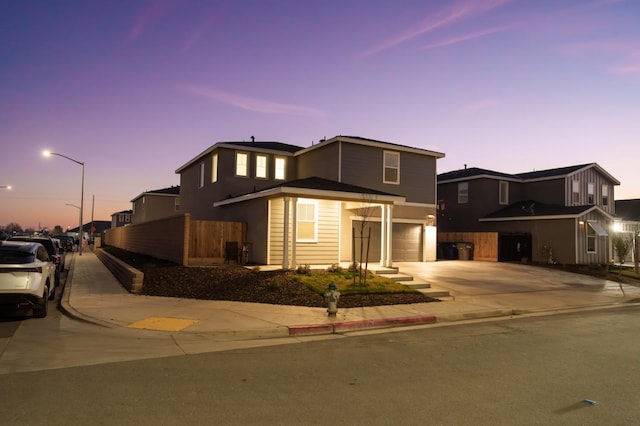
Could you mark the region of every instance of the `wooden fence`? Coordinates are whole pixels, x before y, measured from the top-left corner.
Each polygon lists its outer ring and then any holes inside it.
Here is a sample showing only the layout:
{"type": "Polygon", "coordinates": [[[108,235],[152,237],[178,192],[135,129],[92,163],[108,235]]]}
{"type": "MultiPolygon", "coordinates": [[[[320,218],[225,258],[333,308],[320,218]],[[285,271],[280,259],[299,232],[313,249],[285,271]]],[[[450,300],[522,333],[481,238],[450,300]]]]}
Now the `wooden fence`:
{"type": "Polygon", "coordinates": [[[473,260],[492,261],[498,261],[498,232],[450,232],[448,233],[438,233],[437,239],[439,243],[451,242],[460,243],[464,242],[473,244],[473,260]]]}
{"type": "Polygon", "coordinates": [[[225,246],[227,241],[236,241],[240,243],[246,240],[246,223],[237,222],[201,221],[190,221],[190,214],[186,214],[163,219],[109,229],[104,232],[104,244],[170,261],[183,265],[224,263],[225,254],[225,246]]]}

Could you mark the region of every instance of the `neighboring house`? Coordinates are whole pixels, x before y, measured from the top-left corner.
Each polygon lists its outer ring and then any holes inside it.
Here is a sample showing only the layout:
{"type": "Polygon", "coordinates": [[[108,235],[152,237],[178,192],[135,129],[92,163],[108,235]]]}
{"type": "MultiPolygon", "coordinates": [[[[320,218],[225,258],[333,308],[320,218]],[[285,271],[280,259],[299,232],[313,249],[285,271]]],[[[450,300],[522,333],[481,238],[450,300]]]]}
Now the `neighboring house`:
{"type": "Polygon", "coordinates": [[[133,210],[122,210],[124,211],[117,212],[111,215],[112,220],[111,221],[111,228],[115,228],[120,226],[124,226],[128,225],[132,223],[133,210]]]}
{"type": "Polygon", "coordinates": [[[240,221],[247,224],[247,241],[241,243],[248,245],[250,262],[282,265],[285,269],[305,264],[333,264],[363,259],[389,267],[393,261],[430,261],[436,258],[435,216],[436,212],[436,160],[445,154],[417,148],[357,137],[337,136],[306,148],[275,142],[218,142],[179,168],[182,209],[191,215],[192,220],[240,221]],[[360,256],[360,241],[364,241],[363,246],[370,254],[360,256]],[[361,239],[361,227],[364,222],[363,235],[371,238],[361,239]]]}
{"type": "MultiPolygon", "coordinates": [[[[614,231],[618,233],[620,237],[630,240],[633,247],[636,247],[636,240],[638,239],[640,232],[640,199],[630,199],[628,200],[616,200],[615,202],[616,214],[619,220],[616,221],[614,225],[614,231]]],[[[636,255],[634,248],[632,248],[629,252],[625,259],[625,263],[634,263],[636,255]]],[[[617,256],[614,260],[618,261],[617,256]]]]}
{"type": "Polygon", "coordinates": [[[180,186],[173,186],[166,188],[143,192],[131,201],[132,205],[132,210],[131,223],[141,223],[173,216],[181,213],[180,202],[180,186]]]}
{"type": "Polygon", "coordinates": [[[606,264],[612,259],[609,232],[615,218],[614,187],[621,183],[597,164],[593,163],[517,174],[509,174],[478,168],[467,168],[438,175],[438,193],[439,205],[438,232],[498,232],[498,261],[520,260],[526,258],[541,262],[553,261],[570,264],[606,264]]]}

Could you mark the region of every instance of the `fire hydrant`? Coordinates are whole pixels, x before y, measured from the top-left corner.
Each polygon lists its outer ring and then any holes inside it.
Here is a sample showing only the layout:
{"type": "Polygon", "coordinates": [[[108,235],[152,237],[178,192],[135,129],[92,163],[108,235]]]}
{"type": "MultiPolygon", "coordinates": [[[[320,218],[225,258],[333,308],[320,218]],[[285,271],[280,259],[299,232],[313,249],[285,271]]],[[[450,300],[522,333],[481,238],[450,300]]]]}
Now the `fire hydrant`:
{"type": "Polygon", "coordinates": [[[334,282],[330,282],[327,293],[325,293],[325,300],[327,304],[327,311],[329,316],[336,316],[337,312],[337,304],[340,296],[340,292],[338,291],[336,286],[334,282]]]}

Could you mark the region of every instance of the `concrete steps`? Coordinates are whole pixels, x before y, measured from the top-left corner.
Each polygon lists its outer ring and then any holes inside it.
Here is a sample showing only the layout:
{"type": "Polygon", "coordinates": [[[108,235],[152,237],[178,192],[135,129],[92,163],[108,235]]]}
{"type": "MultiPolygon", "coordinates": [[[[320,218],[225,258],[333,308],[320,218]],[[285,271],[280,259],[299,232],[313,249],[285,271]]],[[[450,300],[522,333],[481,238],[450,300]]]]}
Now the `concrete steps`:
{"type": "Polygon", "coordinates": [[[435,289],[431,287],[431,284],[419,279],[417,280],[412,276],[399,272],[399,268],[378,268],[374,271],[377,274],[401,283],[406,286],[415,289],[428,296],[434,298],[444,298],[450,296],[449,291],[445,290],[435,289]]]}

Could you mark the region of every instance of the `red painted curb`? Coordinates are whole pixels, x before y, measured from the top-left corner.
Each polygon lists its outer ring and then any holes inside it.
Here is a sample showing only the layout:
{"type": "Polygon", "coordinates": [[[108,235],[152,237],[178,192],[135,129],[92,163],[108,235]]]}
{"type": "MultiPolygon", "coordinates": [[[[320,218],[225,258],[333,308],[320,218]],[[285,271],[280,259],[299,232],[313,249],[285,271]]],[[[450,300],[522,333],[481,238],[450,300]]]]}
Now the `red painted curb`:
{"type": "Polygon", "coordinates": [[[332,323],[334,324],[313,325],[293,326],[289,327],[289,335],[329,334],[333,333],[370,328],[387,327],[399,325],[422,324],[432,324],[437,322],[436,316],[420,316],[418,317],[390,318],[366,320],[332,323]]]}

